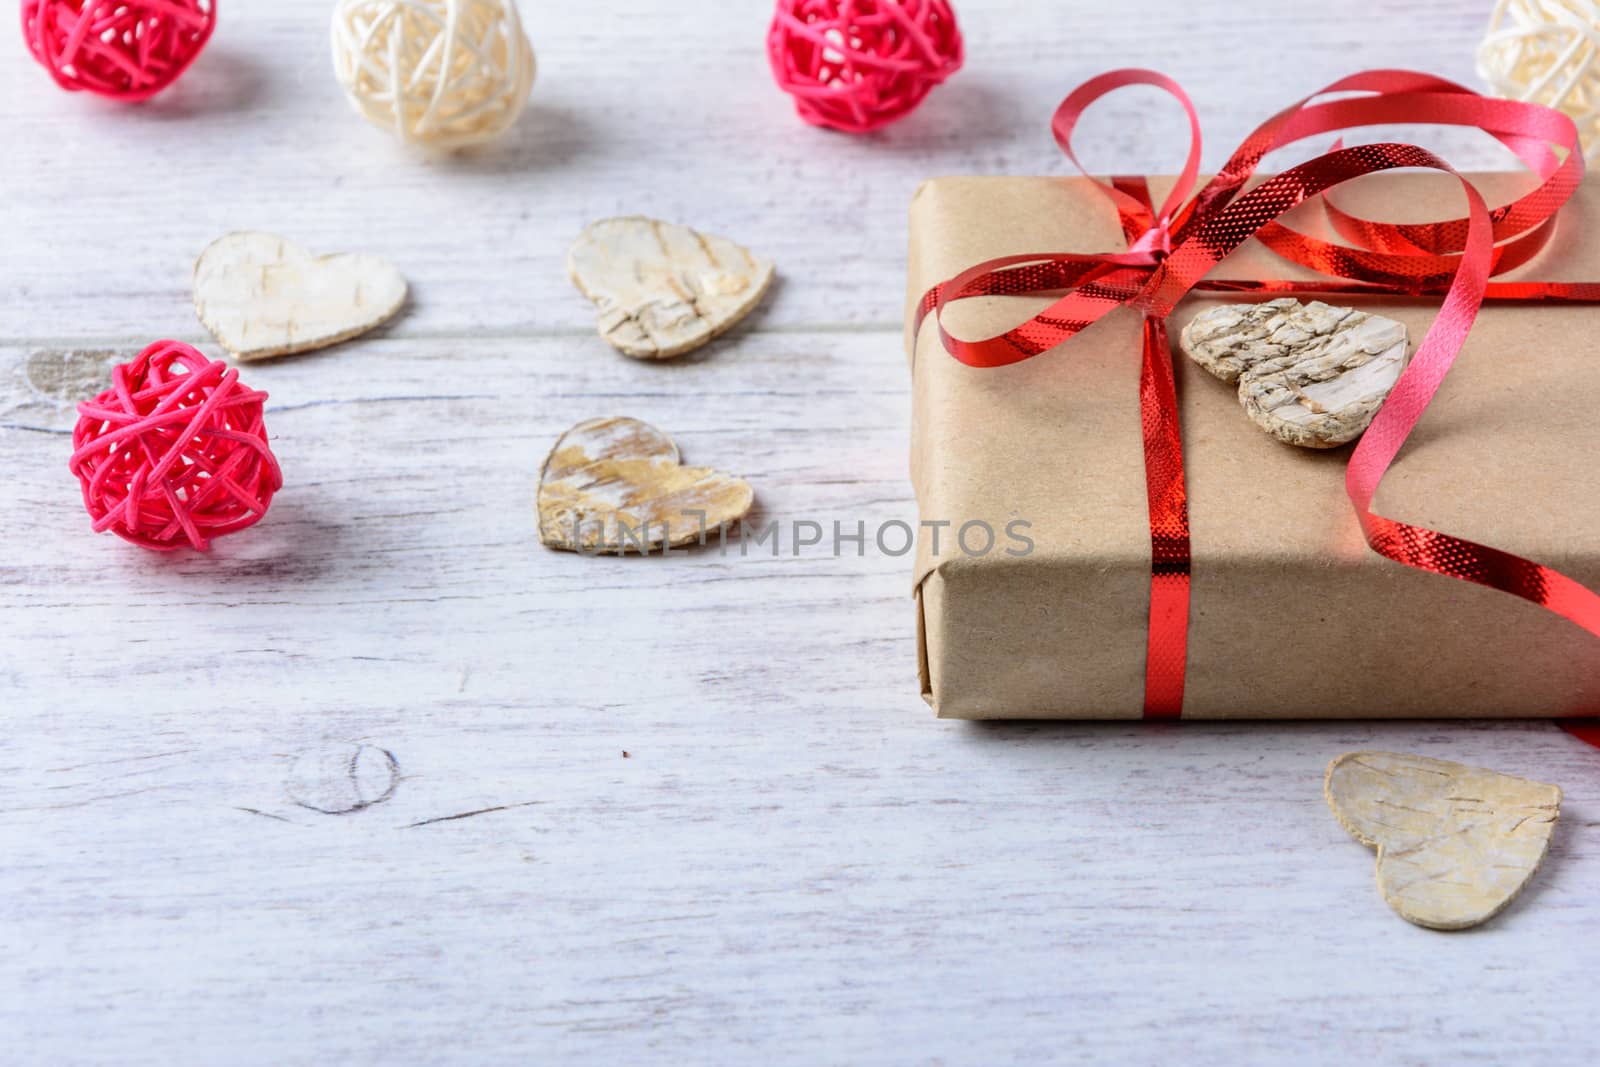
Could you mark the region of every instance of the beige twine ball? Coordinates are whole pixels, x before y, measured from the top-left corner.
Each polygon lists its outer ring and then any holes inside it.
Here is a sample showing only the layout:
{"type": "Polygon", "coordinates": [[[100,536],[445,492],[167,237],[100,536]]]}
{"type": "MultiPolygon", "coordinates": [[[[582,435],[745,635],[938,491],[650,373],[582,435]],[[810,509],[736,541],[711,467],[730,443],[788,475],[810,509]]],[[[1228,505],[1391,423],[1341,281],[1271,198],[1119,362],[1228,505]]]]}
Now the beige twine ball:
{"type": "Polygon", "coordinates": [[[400,141],[445,151],[485,141],[506,131],[522,113],[534,81],[535,59],[513,0],[338,0],[332,19],[332,52],[336,77],[355,108],[373,124],[393,131],[400,141]]]}
{"type": "Polygon", "coordinates": [[[1530,101],[1557,108],[1575,120],[1588,159],[1600,156],[1600,3],[1595,0],[1498,0],[1477,56],[1477,69],[1495,95],[1523,101],[1530,101]]]}

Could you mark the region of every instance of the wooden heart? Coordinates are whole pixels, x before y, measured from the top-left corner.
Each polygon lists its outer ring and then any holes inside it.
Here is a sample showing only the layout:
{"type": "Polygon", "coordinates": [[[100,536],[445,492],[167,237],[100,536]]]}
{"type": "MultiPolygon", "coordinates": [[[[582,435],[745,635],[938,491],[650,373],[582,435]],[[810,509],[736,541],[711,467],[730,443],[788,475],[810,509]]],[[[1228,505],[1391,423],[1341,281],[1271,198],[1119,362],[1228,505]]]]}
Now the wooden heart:
{"type": "Polygon", "coordinates": [[[660,430],[633,418],[599,418],[578,424],[560,438],[543,466],[538,496],[539,538],[548,547],[590,554],[645,552],[663,545],[677,547],[718,536],[718,528],[744,517],[754,501],[751,487],[742,480],[713,469],[682,466],[676,444],[660,430]]]}
{"type": "Polygon", "coordinates": [[[1313,448],[1332,448],[1358,437],[1370,423],[1408,362],[1408,340],[1405,324],[1348,307],[1334,307],[1316,300],[1304,305],[1288,297],[1255,304],[1225,304],[1200,313],[1180,332],[1180,350],[1225,382],[1238,382],[1238,397],[1248,416],[1262,429],[1289,444],[1313,448]]]}
{"type": "Polygon", "coordinates": [[[1328,766],[1324,793],[1340,824],[1361,842],[1377,849],[1377,881],[1384,898],[1405,920],[1442,931],[1480,924],[1501,911],[1529,880],[1544,858],[1559,812],[1562,793],[1559,787],[1437,759],[1372,751],[1344,753],[1328,766]]]}
{"type": "Polygon", "coordinates": [[[733,326],[759,303],[774,275],[773,263],[726,239],[644,216],[607,218],[588,225],[568,252],[568,275],[577,287],[598,306],[600,335],[625,354],[642,359],[666,359],[694,349],[733,326]]]}
{"type": "Polygon", "coordinates": [[[407,296],[407,284],[396,268],[377,256],[359,253],[318,256],[280,237],[263,232],[241,231],[222,236],[205,249],[194,266],[194,301],[200,320],[229,352],[242,361],[306,352],[352,338],[385,322],[399,311],[407,296]]]}

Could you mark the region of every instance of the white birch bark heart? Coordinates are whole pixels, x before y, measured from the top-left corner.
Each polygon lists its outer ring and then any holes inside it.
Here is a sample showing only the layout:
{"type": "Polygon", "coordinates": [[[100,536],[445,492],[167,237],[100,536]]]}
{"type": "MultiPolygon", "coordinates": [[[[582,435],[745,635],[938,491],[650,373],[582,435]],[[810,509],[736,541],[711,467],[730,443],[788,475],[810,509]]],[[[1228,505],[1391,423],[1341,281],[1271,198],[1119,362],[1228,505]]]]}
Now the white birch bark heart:
{"type": "Polygon", "coordinates": [[[200,254],[194,269],[194,300],[198,316],[222,346],[240,360],[246,361],[310,351],[358,336],[390,319],[406,302],[407,284],[397,269],[380,257],[359,253],[318,256],[276,235],[242,230],[219,238],[200,254]]]}
{"type": "Polygon", "coordinates": [[[599,307],[599,334],[626,355],[642,359],[665,359],[690,351],[729,329],[759,304],[774,275],[773,263],[730,241],[685,227],[640,216],[602,219],[587,226],[568,252],[568,275],[577,287],[599,307]]]}
{"type": "Polygon", "coordinates": [[[1351,308],[1284,298],[1256,304],[1226,304],[1200,313],[1184,327],[1179,340],[1181,350],[1224,382],[1238,382],[1238,398],[1253,423],[1286,443],[1309,448],[1332,448],[1354,439],[1367,428],[1408,363],[1408,337],[1404,323],[1351,308]]]}
{"type": "Polygon", "coordinates": [[[716,537],[718,528],[742,518],[753,504],[753,491],[745,481],[709,468],[682,466],[676,444],[664,432],[633,418],[599,418],[579,423],[559,439],[543,466],[538,496],[539,536],[547,547],[589,554],[647,552],[661,546],[678,547],[716,537]]]}
{"type": "Polygon", "coordinates": [[[1441,930],[1461,929],[1482,923],[1502,910],[1526,884],[1542,862],[1559,813],[1562,792],[1559,787],[1447,761],[1375,751],[1342,754],[1328,766],[1325,794],[1339,823],[1362,843],[1377,849],[1377,881],[1384,898],[1402,917],[1415,924],[1441,930]]]}

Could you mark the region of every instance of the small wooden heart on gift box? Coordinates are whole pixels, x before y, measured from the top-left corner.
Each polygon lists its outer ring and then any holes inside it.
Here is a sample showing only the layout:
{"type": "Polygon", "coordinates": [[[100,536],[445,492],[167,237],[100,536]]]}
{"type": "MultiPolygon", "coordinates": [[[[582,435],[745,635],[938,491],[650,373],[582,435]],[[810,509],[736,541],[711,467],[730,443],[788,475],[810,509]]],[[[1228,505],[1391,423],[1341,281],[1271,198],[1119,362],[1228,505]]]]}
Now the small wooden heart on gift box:
{"type": "Polygon", "coordinates": [[[1408,337],[1404,323],[1351,308],[1284,298],[1257,304],[1228,304],[1200,313],[1181,331],[1180,347],[1189,357],[1226,383],[1238,383],[1238,398],[1250,420],[1285,443],[1312,448],[1332,448],[1355,439],[1368,427],[1408,363],[1408,337]]]}

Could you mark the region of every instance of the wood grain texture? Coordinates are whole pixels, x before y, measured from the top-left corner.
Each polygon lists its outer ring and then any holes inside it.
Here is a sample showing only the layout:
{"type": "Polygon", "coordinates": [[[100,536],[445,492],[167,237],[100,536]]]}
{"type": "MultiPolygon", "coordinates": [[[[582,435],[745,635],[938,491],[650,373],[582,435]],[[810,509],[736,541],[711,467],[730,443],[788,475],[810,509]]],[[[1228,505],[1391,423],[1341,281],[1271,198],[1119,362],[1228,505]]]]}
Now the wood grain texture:
{"type": "MultiPolygon", "coordinates": [[[[861,141],[803,128],[768,83],[760,47],[766,4],[547,4],[524,11],[542,69],[527,116],[508,141],[449,162],[415,159],[348,111],[327,67],[325,2],[229,5],[209,52],[174,92],[134,112],[55,92],[0,19],[11,61],[0,68],[0,186],[12,192],[0,279],[0,713],[0,1047],[13,1063],[900,1063],[1587,1062],[1600,862],[1600,757],[1547,724],[982,725],[936,722],[917,698],[907,557],[820,551],[587,560],[538,546],[533,505],[540,462],[560,432],[588,416],[625,413],[669,429],[688,456],[737,471],[757,488],[757,519],[855,525],[915,520],[905,468],[908,399],[899,338],[906,200],[932,173],[1060,171],[1045,123],[1060,93],[1105,65],[1148,64],[1180,77],[1203,108],[1211,166],[1266,110],[1356,67],[1411,64],[1466,81],[1483,13],[1450,0],[1202,5],[1156,0],[1115,26],[1085,6],[962,0],[970,65],[903,125],[861,141]],[[108,364],[161,335],[212,345],[189,308],[188,264],[219,233],[254,226],[324,249],[363,248],[394,261],[413,283],[414,304],[379,334],[331,351],[251,367],[289,483],[266,521],[205,557],[156,557],[89,532],[66,467],[71,408],[108,364]],[[1562,784],[1568,800],[1547,861],[1523,896],[1482,930],[1449,939],[1399,923],[1373,899],[1369,854],[1327,814],[1321,769],[1339,751],[1369,747],[1417,752],[1562,784]],[[781,277],[761,309],[728,336],[670,365],[642,365],[594,336],[592,308],[562,276],[565,247],[588,220],[636,211],[704,227],[772,255],[781,277]]],[[[1131,93],[1091,115],[1083,133],[1091,166],[1171,170],[1179,119],[1131,93]]],[[[1476,167],[1499,158],[1473,138],[1450,157],[1476,167]]]]}

